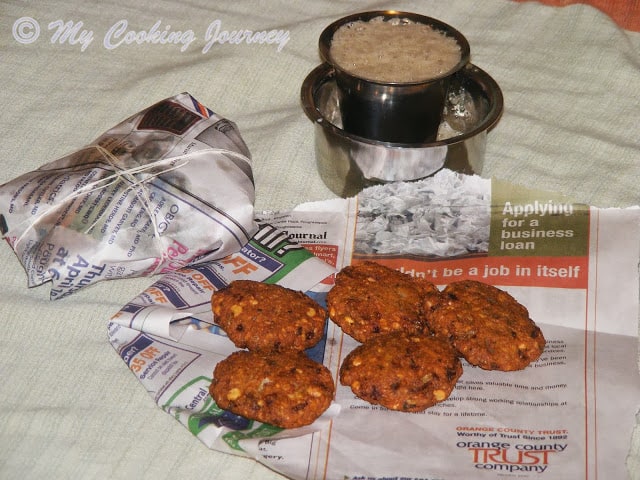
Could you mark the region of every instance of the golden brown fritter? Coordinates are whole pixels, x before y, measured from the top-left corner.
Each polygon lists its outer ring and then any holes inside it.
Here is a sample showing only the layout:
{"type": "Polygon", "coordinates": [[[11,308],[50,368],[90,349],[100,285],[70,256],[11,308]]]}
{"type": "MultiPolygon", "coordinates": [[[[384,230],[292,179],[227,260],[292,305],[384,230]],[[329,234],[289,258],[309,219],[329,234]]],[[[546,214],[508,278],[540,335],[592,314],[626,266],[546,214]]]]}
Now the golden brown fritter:
{"type": "Polygon", "coordinates": [[[302,350],[312,347],[320,341],[323,335],[327,312],[315,301],[303,293],[282,287],[277,285],[245,280],[236,280],[227,287],[213,294],[211,302],[215,321],[225,332],[237,347],[253,350],[302,350]]]}
{"type": "Polygon", "coordinates": [[[469,363],[487,370],[495,370],[510,371],[523,369],[540,356],[545,346],[545,339],[539,327],[531,320],[527,309],[506,292],[488,284],[471,280],[450,283],[443,291],[440,304],[429,318],[429,325],[436,334],[448,339],[458,351],[469,363]]]}
{"type": "Polygon", "coordinates": [[[437,291],[435,286],[424,280],[415,280],[413,277],[377,263],[369,261],[343,268],[336,276],[335,284],[327,296],[327,306],[330,318],[346,333],[358,341],[363,342],[379,334],[402,330],[410,332],[419,333],[425,329],[425,316],[437,291]]]}
{"type": "Polygon", "coordinates": [[[355,395],[373,404],[379,404],[389,409],[410,412],[421,411],[448,398],[462,372],[462,366],[456,352],[446,340],[430,335],[393,332],[372,338],[349,353],[342,364],[340,371],[340,381],[343,385],[350,386],[355,395]]]}
{"type": "Polygon", "coordinates": [[[216,365],[209,391],[218,406],[243,417],[284,428],[294,428],[310,424],[316,419],[329,407],[335,392],[335,386],[329,370],[321,364],[309,359],[304,353],[295,351],[279,352],[237,351],[216,365]]]}

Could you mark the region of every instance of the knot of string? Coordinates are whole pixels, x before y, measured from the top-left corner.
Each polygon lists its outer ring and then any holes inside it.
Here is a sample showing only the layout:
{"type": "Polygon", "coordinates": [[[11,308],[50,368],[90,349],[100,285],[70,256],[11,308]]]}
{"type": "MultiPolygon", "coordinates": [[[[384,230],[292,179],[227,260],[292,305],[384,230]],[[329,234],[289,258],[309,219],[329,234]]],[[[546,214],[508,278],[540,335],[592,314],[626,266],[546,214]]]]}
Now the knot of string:
{"type": "MultiPolygon", "coordinates": [[[[122,167],[122,161],[110,151],[99,145],[93,144],[86,147],[80,151],[95,149],[106,163],[111,167],[112,173],[75,189],[71,192],[58,200],[47,208],[38,208],[38,214],[25,219],[14,227],[17,231],[24,225],[24,229],[12,244],[12,248],[17,252],[20,245],[28,235],[32,231],[51,214],[79,198],[107,188],[119,182],[124,182],[128,184],[121,196],[129,195],[133,190],[149,218],[157,251],[158,262],[154,262],[156,266],[150,274],[152,275],[162,268],[168,254],[164,245],[164,240],[158,228],[158,223],[147,184],[159,176],[184,167],[189,164],[195,154],[222,154],[229,157],[237,158],[250,163],[250,159],[246,155],[230,150],[212,147],[181,155],[165,158],[148,163],[127,168],[122,167]]],[[[101,208],[99,214],[81,233],[87,234],[91,232],[105,215],[109,213],[109,208],[101,208]]],[[[61,223],[57,219],[49,225],[42,225],[47,232],[55,225],[61,223]]],[[[41,239],[35,243],[36,247],[41,243],[41,239]]],[[[64,222],[68,224],[74,224],[74,222],[64,222]]]]}

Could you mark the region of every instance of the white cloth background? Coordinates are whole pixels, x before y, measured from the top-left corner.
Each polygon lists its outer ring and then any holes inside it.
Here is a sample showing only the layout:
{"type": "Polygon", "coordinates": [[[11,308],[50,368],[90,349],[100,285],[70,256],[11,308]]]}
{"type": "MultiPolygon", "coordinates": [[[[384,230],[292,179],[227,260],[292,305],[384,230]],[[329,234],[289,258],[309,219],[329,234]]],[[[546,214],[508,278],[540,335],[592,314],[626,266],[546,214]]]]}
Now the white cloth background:
{"type": "MultiPolygon", "coordinates": [[[[80,147],[126,117],[163,98],[186,90],[216,112],[236,122],[253,155],[258,209],[288,209],[302,202],[333,198],[316,173],[312,126],[300,108],[299,91],[304,77],[319,63],[317,38],[326,24],[355,11],[392,8],[434,16],[459,28],[470,40],[473,62],[494,77],[503,90],[506,111],[497,127],[489,134],[484,175],[573,196],[577,200],[603,207],[640,205],[640,34],[624,31],[600,11],[582,4],[557,9],[536,3],[513,3],[506,0],[341,1],[241,0],[230,2],[189,1],[31,2],[4,0],[0,9],[1,82],[0,97],[0,184],[80,147]],[[122,44],[110,50],[103,42],[110,28],[124,20],[128,31],[148,31],[160,20],[160,31],[192,31],[196,39],[181,52],[182,44],[122,44]],[[215,44],[204,54],[206,28],[218,19],[222,30],[284,30],[290,39],[279,52],[277,45],[215,44]],[[76,35],[65,38],[55,36],[57,20],[80,28],[76,35]],[[83,29],[94,38],[83,50],[79,36],[83,29]]],[[[28,290],[24,273],[9,246],[0,249],[3,277],[0,321],[0,477],[9,479],[172,478],[208,477],[222,480],[277,479],[282,477],[251,460],[210,451],[154,403],[106,341],[106,322],[119,308],[151,282],[148,278],[101,283],[58,302],[49,302],[47,286],[28,290]]],[[[639,438],[633,440],[629,464],[632,478],[640,478],[639,438]]]]}

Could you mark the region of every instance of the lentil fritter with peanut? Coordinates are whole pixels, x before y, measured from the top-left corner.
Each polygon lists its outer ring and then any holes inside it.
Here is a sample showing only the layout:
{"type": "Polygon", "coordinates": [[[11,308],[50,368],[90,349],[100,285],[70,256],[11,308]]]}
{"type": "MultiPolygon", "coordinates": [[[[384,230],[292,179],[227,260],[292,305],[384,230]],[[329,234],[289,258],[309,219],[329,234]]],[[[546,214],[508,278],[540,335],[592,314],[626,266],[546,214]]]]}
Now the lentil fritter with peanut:
{"type": "Polygon", "coordinates": [[[302,350],[312,347],[320,341],[323,335],[327,312],[315,301],[303,293],[277,285],[238,279],[225,288],[213,294],[211,301],[215,322],[219,325],[238,348],[246,348],[252,350],[302,350]]]}
{"type": "Polygon", "coordinates": [[[294,428],[310,424],[320,416],[330,405],[335,392],[335,386],[329,370],[321,364],[309,359],[303,352],[291,351],[282,352],[236,351],[216,365],[209,391],[218,406],[239,415],[283,428],[294,428]]]}
{"type": "Polygon", "coordinates": [[[349,353],[342,363],[340,370],[340,383],[351,388],[356,396],[373,404],[379,404],[389,409],[408,412],[421,411],[448,398],[462,372],[462,365],[455,351],[446,340],[431,335],[394,332],[372,338],[349,353]]]}
{"type": "Polygon", "coordinates": [[[530,319],[528,310],[507,292],[488,284],[470,279],[451,283],[444,288],[440,303],[429,318],[429,325],[435,334],[449,340],[463,358],[471,364],[487,370],[513,371],[523,369],[540,356],[545,346],[545,339],[539,327],[530,319]]]}
{"type": "Polygon", "coordinates": [[[374,262],[367,261],[362,263],[345,267],[336,276],[335,284],[327,296],[327,307],[330,317],[346,333],[361,343],[377,335],[400,330],[417,333],[425,331],[425,315],[429,314],[439,293],[436,286],[424,280],[418,280],[408,275],[374,262]]]}

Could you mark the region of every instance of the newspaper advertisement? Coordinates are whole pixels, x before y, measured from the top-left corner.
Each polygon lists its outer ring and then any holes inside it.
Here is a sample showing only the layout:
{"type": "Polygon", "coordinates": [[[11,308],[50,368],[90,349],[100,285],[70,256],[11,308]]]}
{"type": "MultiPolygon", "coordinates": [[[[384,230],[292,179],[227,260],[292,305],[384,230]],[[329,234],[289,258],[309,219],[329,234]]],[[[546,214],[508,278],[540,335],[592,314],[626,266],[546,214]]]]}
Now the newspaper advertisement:
{"type": "Polygon", "coordinates": [[[640,209],[600,209],[572,202],[564,196],[521,188],[486,179],[444,171],[431,178],[416,182],[371,187],[352,198],[304,204],[289,212],[263,212],[256,217],[263,226],[246,249],[225,259],[166,275],[126,306],[109,323],[109,337],[113,346],[160,407],[180,421],[209,448],[251,457],[290,479],[367,480],[460,480],[472,478],[627,478],[626,460],[640,396],[638,368],[638,275],[640,227],[640,209]],[[542,356],[524,370],[512,372],[486,371],[463,362],[463,373],[449,398],[419,413],[395,412],[359,399],[340,383],[338,373],[343,358],[359,344],[328,320],[325,339],[307,354],[329,367],[338,389],[332,406],[311,426],[286,431],[225,412],[216,406],[207,391],[215,364],[236,349],[214,323],[210,307],[211,293],[236,277],[280,283],[305,292],[322,304],[334,273],[346,265],[372,259],[413,276],[424,277],[441,287],[460,279],[476,279],[506,290],[526,307],[548,340],[542,356]],[[258,274],[261,265],[274,260],[287,244],[311,257],[274,278],[271,270],[258,274]],[[285,243],[270,250],[258,244],[270,234],[285,243]],[[309,273],[324,264],[316,277],[309,273]]]}

